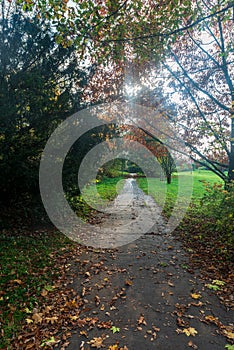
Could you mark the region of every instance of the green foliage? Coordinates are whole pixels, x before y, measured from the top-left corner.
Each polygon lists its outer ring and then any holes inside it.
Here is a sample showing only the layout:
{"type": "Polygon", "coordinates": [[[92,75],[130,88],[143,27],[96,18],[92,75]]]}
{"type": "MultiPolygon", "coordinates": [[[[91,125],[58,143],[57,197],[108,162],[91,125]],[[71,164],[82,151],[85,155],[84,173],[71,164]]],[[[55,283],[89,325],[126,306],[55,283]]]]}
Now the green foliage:
{"type": "Polygon", "coordinates": [[[228,344],[226,346],[225,344],[225,349],[230,350],[234,350],[234,345],[228,344]]]}
{"type": "Polygon", "coordinates": [[[101,176],[105,176],[111,178],[115,178],[120,176],[123,174],[125,167],[125,160],[123,159],[114,159],[105,164],[104,165],[101,170],[100,175],[101,176]]]}
{"type": "Polygon", "coordinates": [[[114,333],[112,334],[119,333],[120,332],[120,328],[116,327],[117,326],[113,326],[109,329],[114,333]]]}
{"type": "MultiPolygon", "coordinates": [[[[145,45],[139,45],[137,41],[131,41],[131,51],[136,58],[137,63],[150,59],[156,61],[165,49],[163,45],[169,40],[166,34],[177,29],[181,24],[182,19],[190,17],[193,13],[191,3],[180,0],[175,0],[162,4],[156,5],[150,1],[135,0],[127,1],[110,1],[108,0],[98,3],[93,0],[89,1],[63,1],[59,7],[57,0],[43,1],[35,3],[24,0],[17,1],[24,11],[34,11],[43,19],[53,21],[56,35],[56,41],[65,47],[70,46],[73,42],[77,47],[77,52],[82,58],[86,58],[89,54],[95,62],[107,64],[110,58],[117,62],[126,60],[125,40],[142,37],[145,45]],[[87,54],[87,45],[89,49],[87,54]]],[[[170,40],[174,40],[174,35],[170,40]]]]}
{"type": "Polygon", "coordinates": [[[220,290],[220,287],[216,285],[210,284],[205,285],[210,289],[216,291],[220,290]]]}
{"type": "Polygon", "coordinates": [[[214,225],[213,229],[218,232],[219,232],[222,237],[227,237],[230,242],[234,242],[233,232],[234,222],[234,215],[233,211],[234,205],[234,184],[230,184],[228,190],[224,189],[221,184],[214,184],[212,185],[208,183],[204,182],[205,188],[206,188],[206,192],[204,196],[201,201],[202,212],[208,217],[215,219],[214,225]]]}

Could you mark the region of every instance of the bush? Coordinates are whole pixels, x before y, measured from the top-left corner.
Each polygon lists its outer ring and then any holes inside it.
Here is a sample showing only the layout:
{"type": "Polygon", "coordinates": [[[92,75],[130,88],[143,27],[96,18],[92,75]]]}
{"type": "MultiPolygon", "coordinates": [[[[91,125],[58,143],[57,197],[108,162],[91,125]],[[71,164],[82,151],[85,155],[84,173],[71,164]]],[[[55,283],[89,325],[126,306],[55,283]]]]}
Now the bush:
{"type": "Polygon", "coordinates": [[[205,216],[215,219],[214,222],[214,230],[219,232],[220,236],[221,236],[229,243],[234,243],[233,231],[234,223],[234,216],[233,212],[234,204],[234,182],[229,186],[228,190],[224,189],[222,184],[217,184],[212,185],[208,183],[204,182],[206,188],[206,192],[204,196],[201,201],[202,208],[202,212],[203,212],[205,216]]]}

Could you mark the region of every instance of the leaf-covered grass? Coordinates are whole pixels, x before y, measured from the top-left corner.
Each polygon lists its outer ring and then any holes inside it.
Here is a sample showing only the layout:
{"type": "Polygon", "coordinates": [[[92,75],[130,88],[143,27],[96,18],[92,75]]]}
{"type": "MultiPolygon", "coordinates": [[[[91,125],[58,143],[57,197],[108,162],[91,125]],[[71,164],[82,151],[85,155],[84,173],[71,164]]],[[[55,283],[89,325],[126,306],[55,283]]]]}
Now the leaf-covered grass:
{"type": "MultiPolygon", "coordinates": [[[[64,249],[68,249],[73,244],[66,237],[55,231],[49,230],[31,232],[26,229],[16,230],[3,230],[0,235],[1,242],[0,249],[0,320],[2,331],[0,343],[0,348],[10,347],[10,341],[16,335],[21,323],[27,316],[27,312],[37,306],[38,301],[42,291],[45,287],[50,285],[57,272],[54,266],[54,255],[64,254],[64,249]]],[[[74,206],[77,210],[78,215],[88,218],[92,209],[86,202],[84,197],[88,198],[96,204],[100,203],[100,199],[113,200],[117,195],[123,186],[122,177],[116,178],[105,178],[101,181],[87,186],[84,192],[84,196],[79,196],[72,198],[74,206]],[[96,186],[96,193],[94,184],[96,186]]]]}
{"type": "Polygon", "coordinates": [[[22,320],[26,317],[28,310],[31,310],[38,305],[38,298],[44,288],[50,285],[57,272],[54,266],[54,254],[64,253],[64,249],[68,249],[72,243],[63,235],[55,231],[48,231],[22,232],[11,230],[13,231],[3,231],[0,235],[1,242],[0,249],[0,307],[1,311],[0,316],[1,329],[0,348],[10,349],[10,341],[16,335],[17,331],[20,327],[22,320]]]}

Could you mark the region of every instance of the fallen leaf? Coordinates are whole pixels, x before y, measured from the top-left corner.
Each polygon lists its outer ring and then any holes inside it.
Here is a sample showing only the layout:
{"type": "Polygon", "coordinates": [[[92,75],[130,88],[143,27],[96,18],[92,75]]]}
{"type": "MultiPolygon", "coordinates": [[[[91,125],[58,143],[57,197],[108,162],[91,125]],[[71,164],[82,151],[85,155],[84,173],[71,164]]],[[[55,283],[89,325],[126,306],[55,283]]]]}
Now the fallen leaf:
{"type": "Polygon", "coordinates": [[[44,289],[43,289],[41,293],[41,296],[45,297],[46,295],[47,297],[48,291],[44,289]]]}
{"type": "Polygon", "coordinates": [[[204,304],[200,301],[196,303],[195,302],[191,302],[191,306],[192,305],[196,307],[199,307],[203,305],[204,304]]]}
{"type": "Polygon", "coordinates": [[[113,332],[113,334],[120,332],[120,328],[113,326],[109,329],[113,332]]]}
{"type": "Polygon", "coordinates": [[[201,298],[201,295],[197,293],[192,293],[190,294],[193,299],[197,299],[201,298]]]}
{"type": "Polygon", "coordinates": [[[32,319],[26,318],[27,325],[28,324],[33,323],[33,320],[32,319]]]}
{"type": "Polygon", "coordinates": [[[175,286],[173,283],[169,282],[168,281],[168,285],[172,287],[176,287],[175,286]]]}
{"type": "Polygon", "coordinates": [[[197,348],[198,350],[198,346],[196,345],[191,341],[189,341],[188,344],[189,347],[191,347],[196,350],[197,348]]]}
{"type": "Polygon", "coordinates": [[[41,318],[42,314],[43,313],[36,313],[34,314],[33,314],[32,318],[36,324],[39,323],[43,322],[42,321],[42,316],[41,318]]]}
{"type": "Polygon", "coordinates": [[[78,327],[85,327],[83,326],[87,324],[87,321],[84,319],[78,319],[77,322],[78,327]]]}
{"type": "Polygon", "coordinates": [[[234,331],[232,330],[225,329],[221,332],[229,339],[232,339],[233,341],[234,337],[234,331]]]}
{"type": "Polygon", "coordinates": [[[45,313],[49,313],[52,309],[54,307],[50,306],[45,306],[45,313]]]}
{"type": "Polygon", "coordinates": [[[125,285],[128,286],[132,286],[133,282],[130,280],[125,280],[125,285]]]}
{"type": "Polygon", "coordinates": [[[213,279],[212,284],[214,284],[218,286],[224,286],[225,284],[226,283],[220,280],[214,280],[213,279]]]}
{"type": "Polygon", "coordinates": [[[108,350],[118,350],[119,349],[118,344],[114,344],[116,345],[110,345],[108,348],[108,350]]]}
{"type": "Polygon", "coordinates": [[[13,282],[18,284],[21,285],[23,284],[22,280],[18,279],[14,279],[13,282]]]}
{"type": "Polygon", "coordinates": [[[98,328],[100,329],[104,328],[102,329],[110,329],[112,326],[112,322],[110,321],[106,321],[108,322],[102,321],[104,322],[99,322],[97,325],[98,328]]]}
{"type": "Polygon", "coordinates": [[[82,335],[86,337],[87,338],[88,338],[88,334],[85,330],[81,330],[83,331],[80,331],[80,335],[82,335]]]}
{"type": "Polygon", "coordinates": [[[45,318],[48,324],[49,323],[54,324],[56,321],[57,323],[58,317],[54,316],[55,317],[47,317],[45,318]]]}
{"type": "Polygon", "coordinates": [[[143,315],[141,315],[138,320],[138,325],[144,324],[142,325],[147,325],[147,324],[143,315]]]}
{"type": "Polygon", "coordinates": [[[103,338],[101,337],[95,337],[87,343],[90,344],[92,348],[93,347],[98,348],[98,349],[104,346],[103,343],[103,338]]]}
{"type": "Polygon", "coordinates": [[[178,326],[183,327],[187,326],[188,325],[182,318],[178,317],[177,320],[177,322],[178,326]]]}
{"type": "Polygon", "coordinates": [[[211,315],[207,315],[206,317],[205,315],[205,320],[207,321],[216,323],[218,320],[219,319],[211,315]]]}
{"type": "Polygon", "coordinates": [[[100,298],[97,294],[95,297],[95,302],[96,306],[99,306],[100,302],[100,298]]]}
{"type": "Polygon", "coordinates": [[[73,321],[77,321],[75,320],[79,319],[79,316],[75,315],[69,315],[69,318],[73,321]]]}
{"type": "Polygon", "coordinates": [[[195,328],[191,327],[183,329],[182,333],[183,332],[185,334],[187,335],[185,336],[190,336],[190,335],[194,336],[198,333],[195,328]]]}

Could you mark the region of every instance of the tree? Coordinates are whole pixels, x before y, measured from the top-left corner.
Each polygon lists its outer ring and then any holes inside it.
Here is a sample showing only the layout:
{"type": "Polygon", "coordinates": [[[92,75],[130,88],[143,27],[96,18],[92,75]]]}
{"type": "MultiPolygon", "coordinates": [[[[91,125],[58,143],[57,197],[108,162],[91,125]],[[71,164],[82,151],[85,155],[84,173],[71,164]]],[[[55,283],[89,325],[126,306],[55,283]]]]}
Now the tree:
{"type": "Polygon", "coordinates": [[[226,182],[234,179],[234,160],[233,135],[234,131],[233,114],[234,97],[233,93],[234,89],[233,80],[234,76],[232,68],[234,61],[231,31],[233,20],[231,7],[222,13],[210,18],[209,15],[221,6],[218,1],[206,2],[198,2],[198,16],[208,17],[191,29],[184,31],[183,35],[179,37],[176,43],[170,47],[169,53],[170,61],[164,62],[162,64],[170,74],[172,78],[171,86],[182,96],[177,116],[171,117],[171,121],[177,126],[181,136],[185,141],[190,150],[190,155],[193,160],[197,160],[201,165],[208,164],[209,169],[213,171],[226,182]],[[230,134],[229,129],[231,125],[231,147],[229,146],[230,134]],[[224,173],[223,168],[228,168],[228,176],[224,173]]]}
{"type": "MultiPolygon", "coordinates": [[[[175,162],[172,156],[167,147],[163,144],[162,140],[155,139],[154,135],[150,135],[146,130],[128,125],[124,125],[126,126],[122,126],[122,130],[124,130],[124,134],[123,136],[125,139],[139,142],[139,144],[143,145],[155,156],[155,161],[157,160],[161,167],[165,175],[167,180],[167,184],[171,184],[171,177],[172,173],[176,171],[176,167],[175,162]]],[[[148,165],[149,169],[150,167],[154,168],[156,164],[153,164],[149,161],[145,160],[144,163],[148,165]]]]}
{"type": "MultiPolygon", "coordinates": [[[[176,91],[183,94],[182,98],[185,102],[183,106],[179,106],[177,117],[171,115],[171,122],[175,124],[177,133],[173,136],[177,142],[184,140],[189,150],[188,153],[193,160],[201,162],[205,161],[209,163],[210,168],[227,183],[234,178],[234,147],[233,143],[234,129],[233,77],[231,68],[233,61],[232,37],[233,1],[224,0],[186,1],[165,1],[157,3],[149,1],[131,1],[90,1],[74,2],[71,7],[66,0],[63,4],[62,9],[58,8],[56,1],[50,1],[51,9],[45,0],[39,7],[43,16],[54,19],[55,23],[62,22],[57,27],[57,40],[65,46],[75,42],[81,57],[88,57],[92,62],[103,63],[117,62],[123,71],[131,62],[133,68],[126,78],[141,81],[151,72],[153,67],[158,69],[160,62],[169,73],[176,91]],[[225,157],[227,161],[228,176],[221,170],[225,164],[225,157]],[[222,153],[222,159],[214,159],[214,155],[222,153]],[[204,139],[209,143],[204,148],[204,139]],[[229,138],[231,125],[231,143],[229,138]]],[[[27,9],[35,10],[34,4],[27,1],[21,1],[27,9]]]]}
{"type": "MultiPolygon", "coordinates": [[[[174,110],[164,109],[175,131],[173,134],[164,133],[164,143],[167,144],[166,139],[170,139],[172,147],[174,142],[184,143],[187,147],[187,153],[192,160],[206,166],[224,180],[226,184],[234,179],[234,147],[233,143],[234,127],[234,102],[233,65],[234,61],[232,32],[233,26],[233,2],[213,0],[215,1],[197,1],[197,13],[192,22],[190,18],[184,20],[184,26],[178,30],[178,36],[168,43],[167,57],[161,61],[161,71],[157,65],[148,77],[142,72],[142,79],[145,85],[156,85],[155,91],[151,90],[150,97],[143,102],[158,108],[157,98],[158,84],[164,82],[164,88],[168,93],[164,91],[164,95],[169,101],[176,92],[177,100],[177,106],[174,110]],[[224,171],[228,169],[228,175],[224,171]]],[[[154,121],[147,120],[145,126],[153,136],[155,125],[154,121]]],[[[142,36],[142,42],[147,39],[142,36]]]]}
{"type": "Polygon", "coordinates": [[[168,150],[169,149],[166,149],[164,155],[162,155],[158,157],[157,158],[163,170],[167,180],[167,184],[171,184],[171,181],[172,173],[176,171],[176,166],[174,160],[172,156],[168,150]]]}
{"type": "Polygon", "coordinates": [[[35,16],[22,13],[21,9],[8,2],[2,1],[2,15],[0,21],[0,94],[1,116],[0,151],[1,162],[0,166],[1,196],[1,200],[20,199],[23,194],[38,193],[38,170],[41,153],[49,136],[58,124],[62,120],[79,106],[82,87],[86,82],[87,73],[81,70],[75,52],[74,47],[64,48],[56,43],[50,23],[45,23],[35,16]],[[76,93],[72,94],[72,89],[76,82],[76,93]]]}

